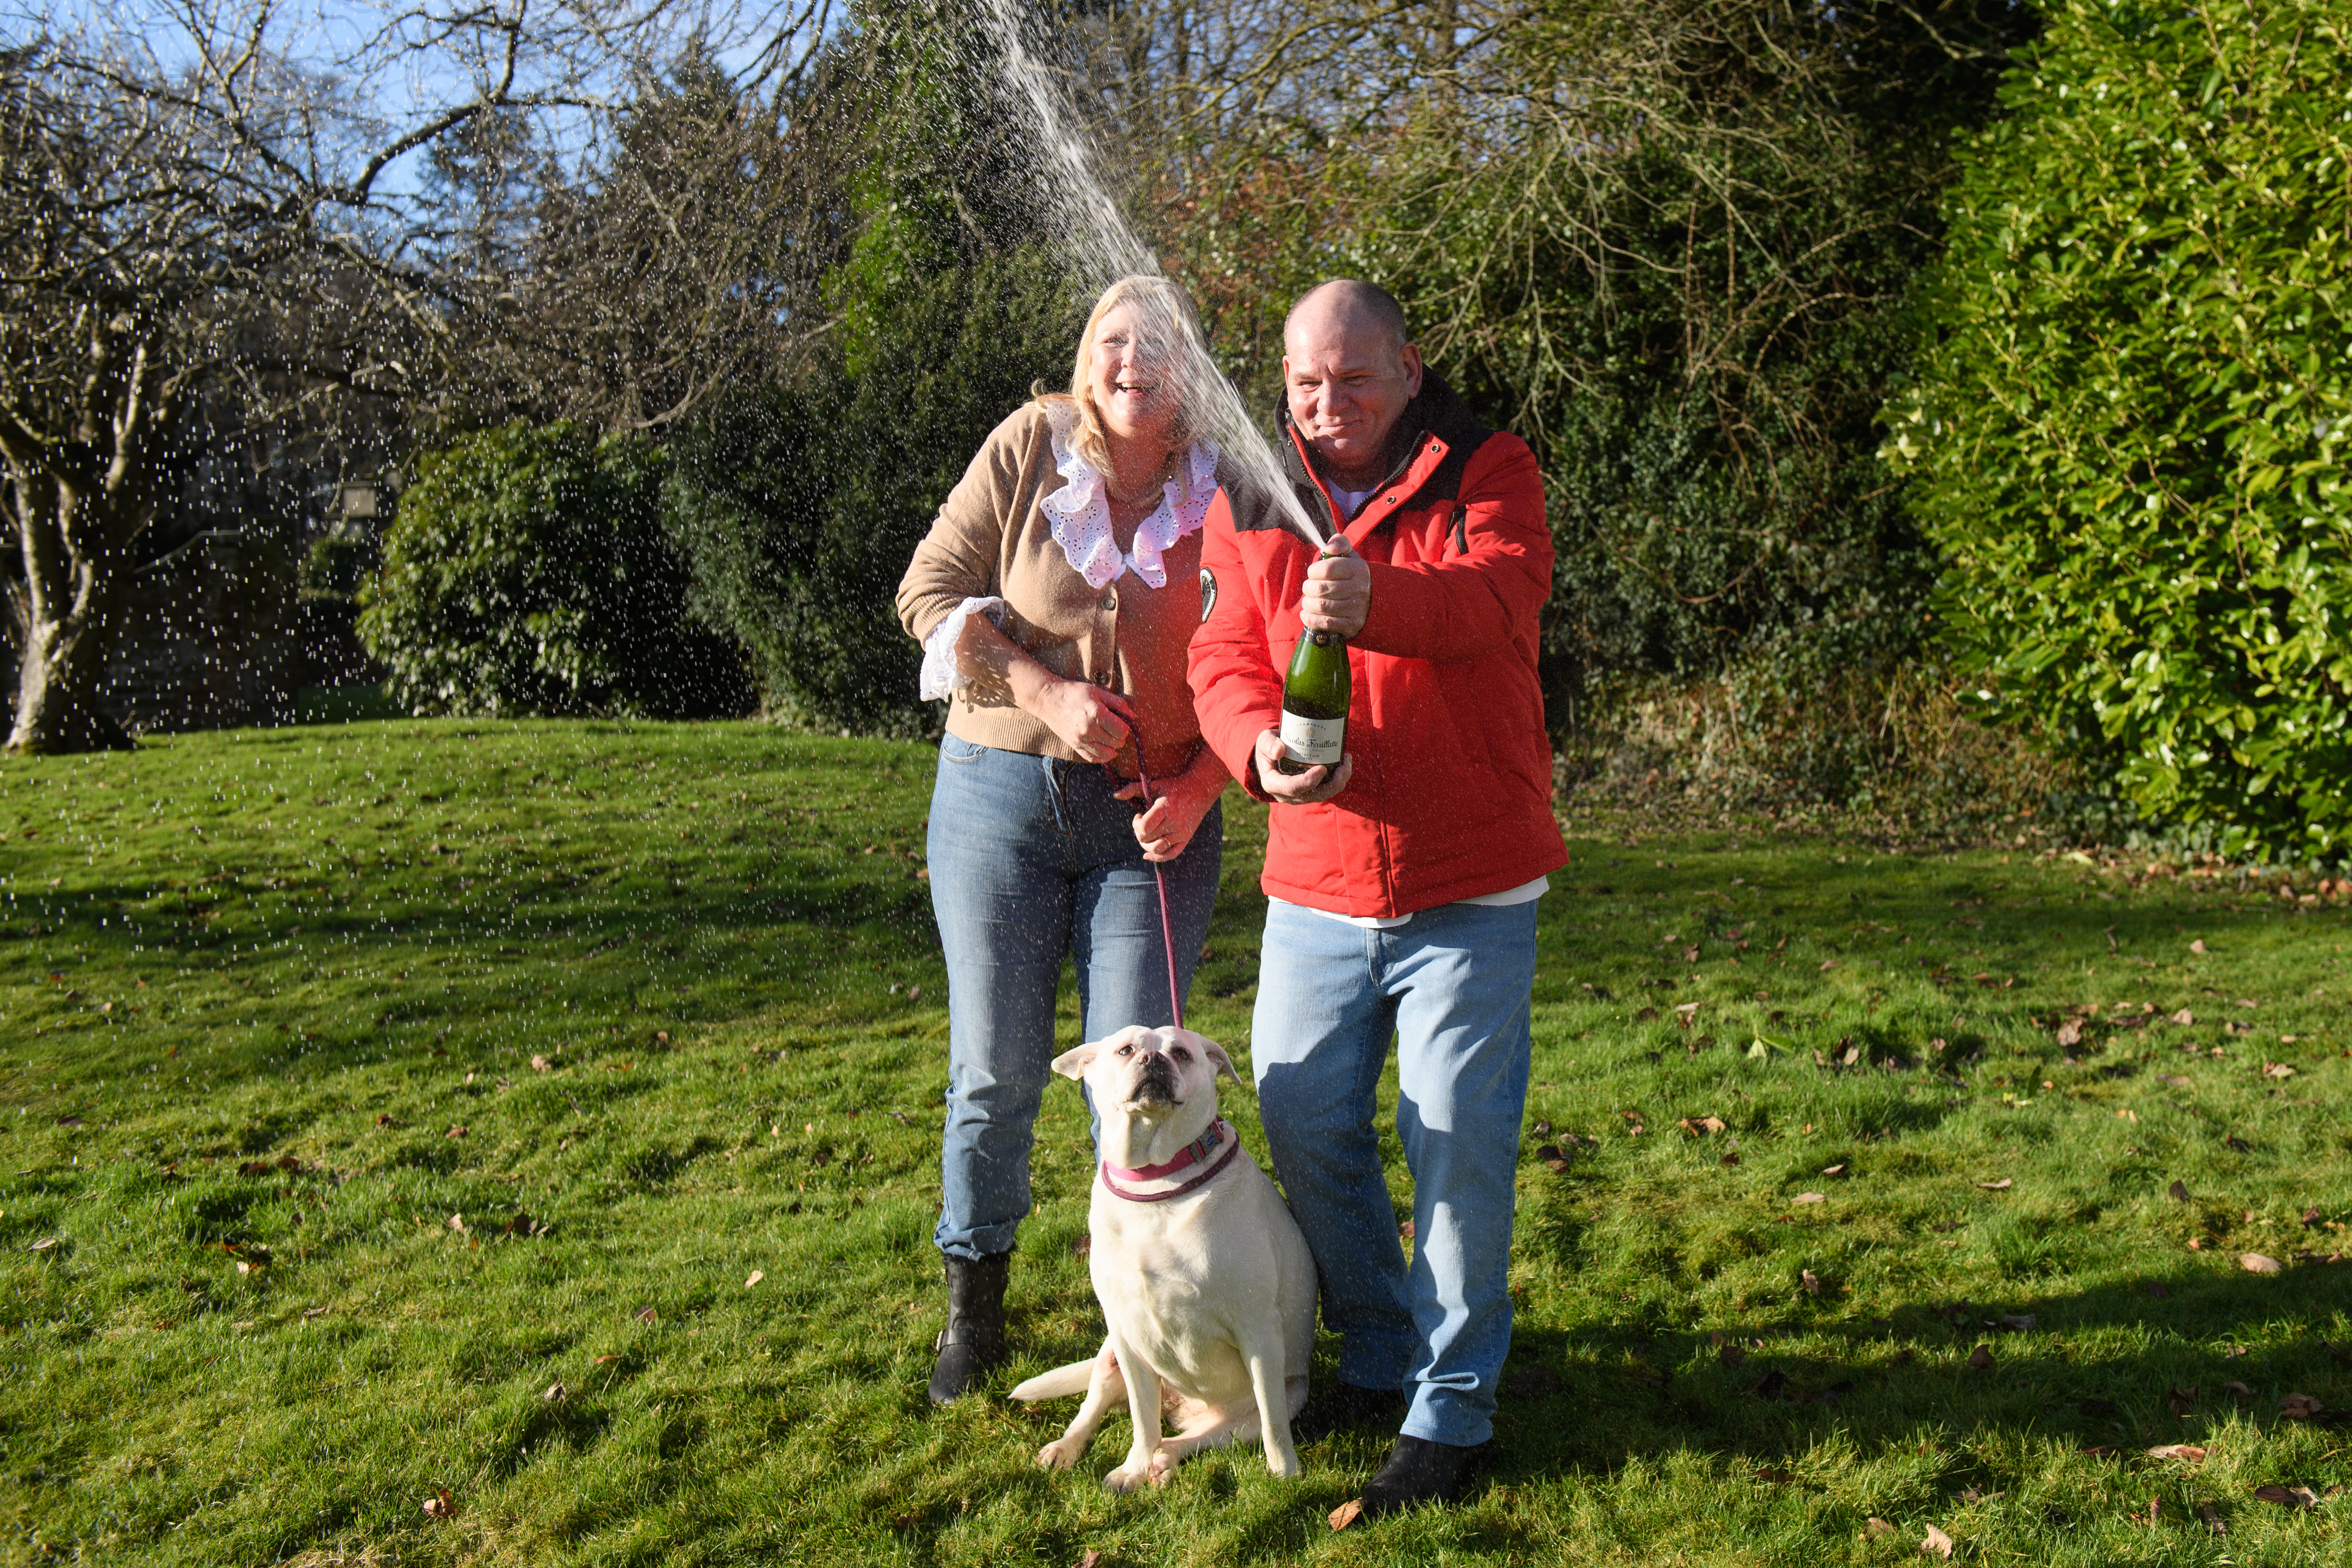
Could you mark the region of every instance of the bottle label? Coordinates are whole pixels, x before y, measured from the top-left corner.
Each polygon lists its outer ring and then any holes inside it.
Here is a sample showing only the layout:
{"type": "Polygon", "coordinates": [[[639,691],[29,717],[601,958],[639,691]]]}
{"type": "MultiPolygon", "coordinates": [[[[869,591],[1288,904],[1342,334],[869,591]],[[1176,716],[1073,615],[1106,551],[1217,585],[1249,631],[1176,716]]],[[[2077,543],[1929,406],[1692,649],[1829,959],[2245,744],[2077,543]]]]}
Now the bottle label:
{"type": "Polygon", "coordinates": [[[1341,761],[1347,721],[1343,718],[1321,721],[1313,720],[1285,710],[1281,716],[1279,737],[1290,752],[1307,765],[1335,766],[1341,761]]]}

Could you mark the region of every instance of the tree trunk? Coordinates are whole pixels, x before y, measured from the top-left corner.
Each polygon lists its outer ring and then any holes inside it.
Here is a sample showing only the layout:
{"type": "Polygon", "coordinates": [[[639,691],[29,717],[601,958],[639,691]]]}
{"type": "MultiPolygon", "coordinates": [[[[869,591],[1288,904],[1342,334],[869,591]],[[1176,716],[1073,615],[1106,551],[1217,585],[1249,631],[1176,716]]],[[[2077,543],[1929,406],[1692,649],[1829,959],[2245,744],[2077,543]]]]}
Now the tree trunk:
{"type": "Polygon", "coordinates": [[[100,485],[85,489],[57,474],[12,466],[8,491],[26,575],[9,595],[21,652],[18,694],[7,749],[17,753],[64,753],[127,748],[133,743],[119,723],[98,704],[98,692],[120,627],[133,561],[131,546],[145,521],[143,505],[131,517],[121,515],[126,495],[100,485]]]}

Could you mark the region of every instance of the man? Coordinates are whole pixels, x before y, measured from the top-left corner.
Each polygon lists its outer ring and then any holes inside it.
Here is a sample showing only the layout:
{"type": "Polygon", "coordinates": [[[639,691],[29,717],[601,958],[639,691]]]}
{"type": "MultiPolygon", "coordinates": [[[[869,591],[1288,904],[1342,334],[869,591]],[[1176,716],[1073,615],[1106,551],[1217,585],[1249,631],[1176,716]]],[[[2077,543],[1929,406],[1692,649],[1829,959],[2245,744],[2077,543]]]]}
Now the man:
{"type": "Polygon", "coordinates": [[[1343,279],[1302,297],[1286,322],[1281,459],[1298,499],[1333,534],[1320,558],[1265,496],[1218,497],[1208,516],[1203,550],[1204,620],[1192,645],[1189,675],[1206,736],[1249,793],[1274,805],[1263,884],[1270,899],[1250,1048],[1272,1160],[1319,1268],[1325,1323],[1342,1336],[1339,1386],[1318,1395],[1294,1428],[1303,1443],[1340,1426],[1401,1418],[1401,1436],[1361,1500],[1369,1515],[1454,1498],[1486,1445],[1512,1319],[1507,1285],[1518,1139],[1528,1075],[1537,900],[1568,856],[1550,808],[1550,760],[1537,672],[1538,612],[1549,595],[1554,555],[1535,460],[1520,439],[1480,427],[1409,342],[1401,308],[1382,289],[1343,279]],[[1339,764],[1278,772],[1282,674],[1301,635],[1317,629],[1349,638],[1353,701],[1339,764]],[[1414,1261],[1407,1270],[1380,1162],[1374,1097],[1393,1031],[1400,1065],[1397,1129],[1413,1180],[1414,1261]]]}

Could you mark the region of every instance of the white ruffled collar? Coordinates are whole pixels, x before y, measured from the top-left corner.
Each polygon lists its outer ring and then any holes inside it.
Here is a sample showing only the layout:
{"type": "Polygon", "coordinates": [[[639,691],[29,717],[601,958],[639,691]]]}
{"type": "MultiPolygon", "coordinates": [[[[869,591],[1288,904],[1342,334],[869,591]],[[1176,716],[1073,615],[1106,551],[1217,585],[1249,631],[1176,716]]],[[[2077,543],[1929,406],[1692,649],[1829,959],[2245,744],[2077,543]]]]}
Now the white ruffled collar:
{"type": "Polygon", "coordinates": [[[1181,538],[1202,527],[1216,489],[1217,447],[1208,438],[1196,439],[1164,488],[1160,504],[1138,524],[1131,550],[1122,552],[1116,545],[1104,479],[1078,452],[1071,438],[1078,420],[1076,410],[1067,403],[1047,403],[1053,455],[1065,485],[1038,502],[1071,566],[1092,588],[1102,588],[1129,570],[1155,590],[1167,584],[1162,554],[1181,538]]]}

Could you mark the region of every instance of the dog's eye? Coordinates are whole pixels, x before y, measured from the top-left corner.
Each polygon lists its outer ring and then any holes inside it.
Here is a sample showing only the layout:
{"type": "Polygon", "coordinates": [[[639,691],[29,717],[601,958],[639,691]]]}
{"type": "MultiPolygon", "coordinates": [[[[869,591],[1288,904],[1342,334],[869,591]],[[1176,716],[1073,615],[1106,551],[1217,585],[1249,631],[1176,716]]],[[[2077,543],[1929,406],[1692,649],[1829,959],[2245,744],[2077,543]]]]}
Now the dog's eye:
{"type": "Polygon", "coordinates": [[[1131,1044],[1123,1046],[1117,1052],[1118,1057],[1125,1058],[1132,1055],[1134,1047],[1131,1044]]]}
{"type": "Polygon", "coordinates": [[[1189,1064],[1192,1058],[1190,1052],[1180,1047],[1171,1051],[1171,1056],[1176,1062],[1189,1064]]]}

